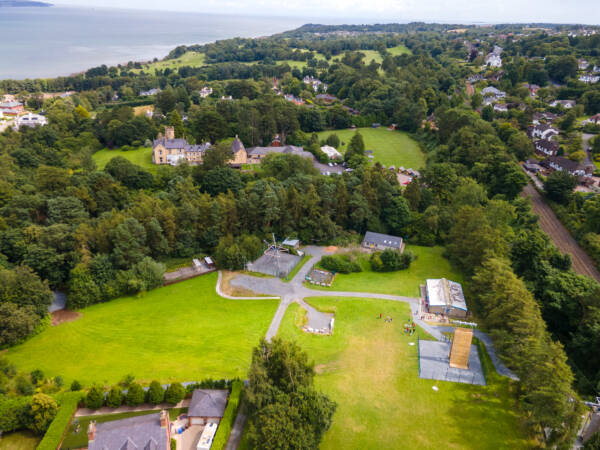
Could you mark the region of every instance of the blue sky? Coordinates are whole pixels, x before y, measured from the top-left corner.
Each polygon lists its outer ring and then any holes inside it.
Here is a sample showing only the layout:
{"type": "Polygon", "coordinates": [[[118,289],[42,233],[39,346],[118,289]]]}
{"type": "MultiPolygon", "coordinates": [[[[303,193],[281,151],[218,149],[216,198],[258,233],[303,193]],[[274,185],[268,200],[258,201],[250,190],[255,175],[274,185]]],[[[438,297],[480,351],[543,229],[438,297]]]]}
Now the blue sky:
{"type": "Polygon", "coordinates": [[[600,10],[598,0],[391,0],[193,0],[55,0],[55,4],[83,6],[90,6],[201,12],[212,13],[313,17],[335,19],[335,23],[344,22],[352,23],[369,22],[403,22],[416,20],[458,23],[463,22],[543,22],[600,24],[600,10]]]}

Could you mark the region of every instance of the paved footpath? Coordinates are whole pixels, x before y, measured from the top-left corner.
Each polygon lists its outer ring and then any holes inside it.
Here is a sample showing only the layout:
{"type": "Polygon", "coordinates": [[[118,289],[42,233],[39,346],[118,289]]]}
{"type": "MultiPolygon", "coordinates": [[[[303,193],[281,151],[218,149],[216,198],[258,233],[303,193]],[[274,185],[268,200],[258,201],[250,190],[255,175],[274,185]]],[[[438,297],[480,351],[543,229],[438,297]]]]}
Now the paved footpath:
{"type": "MultiPolygon", "coordinates": [[[[243,297],[239,298],[223,295],[220,289],[221,272],[219,276],[216,290],[218,294],[230,299],[254,299],[281,298],[280,302],[265,337],[269,340],[276,336],[288,306],[295,301],[307,310],[310,319],[311,314],[318,313],[313,320],[320,320],[324,319],[318,316],[319,312],[304,302],[303,298],[312,297],[340,297],[354,299],[371,298],[409,303],[414,311],[414,322],[437,340],[447,340],[441,332],[452,331],[453,327],[442,327],[432,326],[420,320],[417,314],[417,310],[420,298],[361,292],[345,292],[310,289],[304,285],[305,277],[326,252],[323,247],[309,246],[304,249],[306,253],[312,256],[299,271],[293,279],[286,283],[277,278],[266,278],[241,275],[230,281],[231,285],[253,291],[278,297],[243,297]]],[[[484,343],[497,372],[502,375],[517,380],[517,376],[504,366],[495,353],[492,339],[482,331],[474,330],[476,336],[484,343]]],[[[233,426],[226,450],[237,450],[246,419],[245,414],[240,410],[233,426]]]]}

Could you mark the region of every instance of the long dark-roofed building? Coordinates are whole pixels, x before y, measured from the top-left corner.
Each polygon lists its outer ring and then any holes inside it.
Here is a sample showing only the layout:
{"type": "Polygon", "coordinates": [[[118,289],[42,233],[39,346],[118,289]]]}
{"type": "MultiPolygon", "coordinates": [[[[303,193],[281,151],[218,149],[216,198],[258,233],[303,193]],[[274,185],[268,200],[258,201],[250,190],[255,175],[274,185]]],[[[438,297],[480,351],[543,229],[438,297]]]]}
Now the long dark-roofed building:
{"type": "Polygon", "coordinates": [[[395,236],[378,233],[367,231],[363,240],[361,246],[366,249],[382,251],[388,249],[392,249],[403,253],[404,247],[404,242],[402,238],[395,236]]]}

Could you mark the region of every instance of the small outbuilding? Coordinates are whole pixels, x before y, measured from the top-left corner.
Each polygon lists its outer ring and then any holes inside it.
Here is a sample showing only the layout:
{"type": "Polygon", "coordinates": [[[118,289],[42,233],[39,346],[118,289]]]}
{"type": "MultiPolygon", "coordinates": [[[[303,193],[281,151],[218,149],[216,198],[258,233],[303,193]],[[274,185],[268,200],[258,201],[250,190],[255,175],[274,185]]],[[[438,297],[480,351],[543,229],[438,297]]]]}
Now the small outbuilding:
{"type": "Polygon", "coordinates": [[[298,249],[300,245],[300,241],[297,239],[288,239],[290,238],[286,239],[282,242],[282,246],[297,250],[298,249]]]}
{"type": "Polygon", "coordinates": [[[228,400],[228,390],[201,389],[197,389],[193,392],[188,411],[188,425],[204,425],[208,423],[213,423],[218,424],[223,416],[228,400]]]}
{"type": "Polygon", "coordinates": [[[426,300],[428,307],[430,313],[442,314],[454,317],[466,317],[468,311],[462,287],[459,283],[442,278],[443,279],[428,279],[426,282],[426,300]]]}
{"type": "Polygon", "coordinates": [[[369,249],[375,251],[382,251],[388,249],[392,249],[403,253],[404,247],[404,243],[401,237],[389,235],[367,231],[361,245],[364,248],[369,249]]]}

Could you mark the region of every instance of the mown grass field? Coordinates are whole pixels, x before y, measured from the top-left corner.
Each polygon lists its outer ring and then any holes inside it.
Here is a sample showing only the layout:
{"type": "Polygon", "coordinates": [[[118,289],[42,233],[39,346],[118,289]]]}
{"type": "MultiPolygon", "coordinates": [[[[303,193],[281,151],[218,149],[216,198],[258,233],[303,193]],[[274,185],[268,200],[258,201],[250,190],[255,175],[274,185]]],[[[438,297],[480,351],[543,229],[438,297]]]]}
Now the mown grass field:
{"type": "Polygon", "coordinates": [[[152,163],[152,149],[148,147],[142,147],[131,150],[125,151],[119,149],[103,149],[93,154],[93,158],[98,168],[102,170],[111,159],[117,156],[121,156],[134,163],[153,173],[156,171],[157,166],[152,163]]]}
{"type": "MultiPolygon", "coordinates": [[[[163,70],[169,68],[174,70],[184,66],[199,67],[205,65],[205,55],[202,53],[190,51],[175,59],[163,60],[142,65],[142,71],[153,73],[157,69],[163,70]]],[[[134,72],[139,72],[141,69],[135,69],[134,72]]]]}
{"type": "Polygon", "coordinates": [[[374,272],[370,270],[370,265],[368,261],[369,255],[361,256],[360,263],[363,271],[358,273],[344,274],[337,274],[331,287],[322,287],[310,285],[311,288],[323,290],[363,292],[367,292],[415,297],[420,297],[419,286],[425,283],[426,278],[446,278],[458,282],[462,282],[462,276],[452,268],[448,260],[442,256],[443,247],[427,247],[407,245],[406,250],[412,251],[418,258],[411,263],[410,269],[393,272],[374,272]]]}
{"type": "Polygon", "coordinates": [[[111,384],[132,373],[139,381],[159,380],[163,382],[176,381],[194,381],[206,378],[229,378],[245,376],[251,360],[251,350],[265,334],[278,305],[277,300],[239,301],[220,298],[215,291],[217,274],[213,273],[151,291],[140,297],[124,297],[81,310],[82,317],[75,321],[49,328],[20,345],[10,349],[5,353],[9,361],[15,364],[20,371],[28,372],[39,368],[49,377],[61,375],[68,386],[75,378],[87,386],[95,382],[111,384]]]}
{"type": "MultiPolygon", "coordinates": [[[[366,150],[373,150],[374,162],[379,162],[388,167],[393,165],[397,168],[401,166],[417,170],[425,166],[425,156],[417,142],[412,139],[408,134],[398,131],[391,131],[384,127],[377,128],[359,128],[358,131],[362,134],[366,150]]],[[[356,131],[349,129],[344,130],[330,130],[318,133],[320,139],[325,139],[331,134],[337,134],[343,144],[339,150],[343,153],[346,149],[349,142],[356,131]]]]}
{"type": "Polygon", "coordinates": [[[516,387],[507,380],[494,373],[488,376],[488,386],[475,386],[457,383],[419,379],[418,373],[417,336],[426,337],[421,329],[415,336],[404,335],[403,326],[410,314],[409,306],[405,303],[377,300],[314,298],[307,301],[321,310],[336,311],[335,329],[332,336],[319,336],[303,333],[298,326],[305,313],[296,303],[289,307],[281,325],[279,336],[295,340],[314,359],[318,375],[315,380],[316,387],[330,396],[338,405],[331,428],[325,435],[320,449],[371,449],[394,448],[427,449],[521,449],[531,447],[522,428],[516,406],[516,387]],[[379,313],[392,316],[393,322],[388,324],[379,319],[379,313]],[[434,385],[439,388],[438,393],[432,389],[434,385]]]}
{"type": "Polygon", "coordinates": [[[0,450],[34,450],[42,439],[38,436],[28,431],[22,431],[20,432],[8,433],[3,435],[0,439],[0,450]]]}

